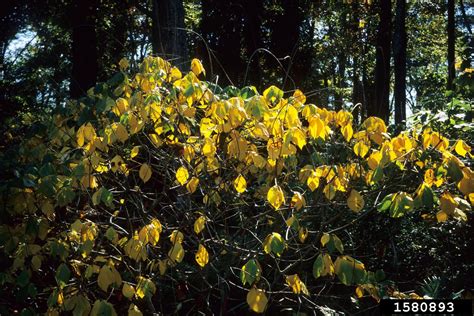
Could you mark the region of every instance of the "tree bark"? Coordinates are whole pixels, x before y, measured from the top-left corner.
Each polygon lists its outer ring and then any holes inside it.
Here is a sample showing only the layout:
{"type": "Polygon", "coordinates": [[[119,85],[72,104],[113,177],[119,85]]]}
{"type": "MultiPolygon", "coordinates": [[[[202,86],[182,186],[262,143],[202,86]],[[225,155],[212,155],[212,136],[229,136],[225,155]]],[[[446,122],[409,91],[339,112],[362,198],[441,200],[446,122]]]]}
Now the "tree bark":
{"type": "Polygon", "coordinates": [[[97,42],[95,24],[95,12],[97,5],[96,0],[83,0],[76,1],[72,8],[71,17],[72,15],[72,70],[70,86],[70,94],[71,98],[76,99],[85,94],[88,89],[96,85],[98,71],[97,48],[97,42]]]}
{"type": "Polygon", "coordinates": [[[188,59],[186,34],[184,20],[184,6],[182,0],[152,0],[152,48],[154,53],[168,60],[172,60],[178,66],[188,59]]]}
{"type": "Polygon", "coordinates": [[[394,91],[395,111],[395,123],[400,124],[406,120],[406,62],[407,36],[405,23],[406,11],[406,4],[405,0],[397,0],[396,5],[396,12],[394,29],[393,42],[394,71],[395,79],[394,91]]]}
{"type": "Polygon", "coordinates": [[[448,73],[447,90],[454,90],[455,68],[455,9],[455,0],[448,0],[448,21],[447,25],[448,41],[448,51],[447,55],[448,63],[448,73]]]}
{"type": "Polygon", "coordinates": [[[390,69],[391,23],[391,0],[380,0],[380,20],[377,33],[376,46],[376,57],[375,80],[375,102],[367,110],[369,116],[378,116],[388,123],[389,115],[390,69]]]}

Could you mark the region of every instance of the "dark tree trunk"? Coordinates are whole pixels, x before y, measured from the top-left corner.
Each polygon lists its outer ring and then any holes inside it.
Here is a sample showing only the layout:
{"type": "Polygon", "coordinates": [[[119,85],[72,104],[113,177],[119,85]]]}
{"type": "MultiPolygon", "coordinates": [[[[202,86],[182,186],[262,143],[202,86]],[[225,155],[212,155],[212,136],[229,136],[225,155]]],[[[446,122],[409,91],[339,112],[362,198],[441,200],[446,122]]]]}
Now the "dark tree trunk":
{"type": "Polygon", "coordinates": [[[71,14],[72,20],[72,71],[70,87],[70,97],[76,99],[85,94],[88,89],[96,85],[98,70],[96,31],[95,26],[95,12],[97,8],[97,4],[95,0],[81,0],[74,3],[71,14]]]}
{"type": "Polygon", "coordinates": [[[447,25],[448,41],[448,52],[447,56],[448,60],[448,73],[447,90],[454,90],[455,66],[455,0],[448,0],[448,21],[447,25]]]}
{"type": "Polygon", "coordinates": [[[377,33],[376,46],[376,57],[375,80],[375,102],[368,109],[368,116],[377,116],[381,118],[386,122],[388,122],[389,116],[390,68],[390,50],[391,28],[391,0],[380,0],[380,20],[377,33]]]}
{"type": "Polygon", "coordinates": [[[394,67],[395,81],[394,89],[395,113],[395,123],[400,124],[406,120],[406,60],[407,36],[405,24],[406,10],[406,4],[405,0],[397,0],[396,5],[396,13],[394,29],[393,44],[394,67]]]}
{"type": "Polygon", "coordinates": [[[337,111],[341,109],[344,103],[343,94],[344,89],[346,85],[345,82],[345,74],[347,57],[345,52],[341,52],[338,56],[338,71],[337,75],[338,89],[339,90],[336,95],[335,102],[335,110],[337,111]]]}
{"type": "MultiPolygon", "coordinates": [[[[152,13],[152,48],[154,53],[168,60],[173,60],[174,64],[179,65],[188,59],[187,48],[187,35],[184,29],[184,6],[182,0],[153,0],[152,13]]],[[[186,67],[189,65],[182,65],[186,67]]]]}
{"type": "Polygon", "coordinates": [[[261,66],[262,53],[256,52],[258,48],[264,47],[263,43],[261,26],[262,26],[263,1],[247,0],[243,0],[243,8],[245,11],[245,16],[244,14],[245,22],[243,31],[244,39],[244,46],[247,60],[250,64],[248,65],[249,71],[247,75],[246,82],[243,84],[249,83],[260,88],[261,80],[262,79],[261,66]],[[254,57],[249,61],[249,59],[255,51],[254,57]]]}

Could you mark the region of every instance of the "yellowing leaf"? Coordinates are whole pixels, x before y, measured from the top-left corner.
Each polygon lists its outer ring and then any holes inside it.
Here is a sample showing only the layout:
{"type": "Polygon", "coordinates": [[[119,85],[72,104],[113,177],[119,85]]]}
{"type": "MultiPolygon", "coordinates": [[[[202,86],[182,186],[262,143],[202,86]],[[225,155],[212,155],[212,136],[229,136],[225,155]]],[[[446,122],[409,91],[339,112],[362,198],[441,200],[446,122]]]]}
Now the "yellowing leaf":
{"type": "Polygon", "coordinates": [[[139,276],[138,279],[138,283],[136,289],[136,294],[138,298],[142,299],[146,297],[150,297],[155,294],[156,290],[156,287],[154,283],[149,279],[139,276]]]}
{"type": "Polygon", "coordinates": [[[286,282],[287,284],[292,290],[295,294],[299,294],[302,293],[309,296],[310,295],[306,287],[306,286],[301,280],[297,274],[292,275],[286,276],[286,282]]]}
{"type": "Polygon", "coordinates": [[[277,211],[280,207],[285,201],[283,190],[278,185],[274,185],[274,186],[270,188],[267,194],[267,199],[271,205],[276,209],[277,211]]]}
{"type": "Polygon", "coordinates": [[[182,261],[184,257],[184,250],[181,244],[182,243],[177,242],[175,243],[174,243],[172,247],[168,253],[169,258],[173,261],[178,263],[182,261]]]}
{"type": "Polygon", "coordinates": [[[347,203],[350,209],[355,212],[360,212],[363,208],[365,204],[364,200],[361,194],[357,191],[353,189],[354,190],[351,190],[350,194],[347,200],[347,203]]]}
{"type": "Polygon", "coordinates": [[[297,192],[295,192],[291,200],[290,205],[292,207],[296,208],[296,210],[299,210],[304,207],[306,202],[304,197],[301,193],[297,192]]]}
{"type": "Polygon", "coordinates": [[[298,231],[298,237],[301,243],[304,243],[307,238],[309,233],[307,228],[305,227],[300,227],[298,231]]]}
{"type": "Polygon", "coordinates": [[[114,132],[116,137],[120,142],[124,143],[129,137],[128,133],[124,125],[120,123],[115,123],[112,128],[114,132]]]}
{"type": "Polygon", "coordinates": [[[173,243],[182,243],[184,239],[184,237],[183,233],[177,230],[173,230],[170,236],[170,241],[173,243]]]}
{"type": "Polygon", "coordinates": [[[436,217],[438,222],[442,222],[447,221],[448,217],[448,216],[443,210],[437,212],[436,217]]]}
{"type": "Polygon", "coordinates": [[[131,299],[135,294],[135,289],[132,285],[125,283],[124,282],[122,289],[122,293],[126,298],[131,299]]]}
{"type": "Polygon", "coordinates": [[[189,175],[188,171],[185,167],[181,167],[177,170],[176,174],[176,178],[181,185],[184,185],[187,181],[189,177],[189,175]]]}
{"type": "Polygon", "coordinates": [[[242,193],[245,192],[247,185],[245,178],[241,175],[239,175],[234,181],[234,187],[238,193],[242,193]]]}
{"type": "Polygon", "coordinates": [[[142,313],[136,305],[132,303],[129,307],[128,312],[128,316],[140,316],[144,315],[142,313]]]}
{"type": "Polygon", "coordinates": [[[369,146],[363,141],[358,141],[354,146],[354,153],[360,157],[363,158],[365,157],[369,150],[369,146]]]}
{"type": "Polygon", "coordinates": [[[455,150],[457,154],[463,157],[465,157],[467,153],[470,153],[471,149],[472,148],[468,145],[462,140],[458,140],[455,145],[455,150]]]}
{"type": "Polygon", "coordinates": [[[194,230],[196,234],[200,234],[203,229],[204,229],[206,221],[206,217],[202,215],[194,222],[194,230]]]}
{"type": "Polygon", "coordinates": [[[343,135],[347,142],[349,142],[353,135],[353,129],[351,124],[349,123],[341,128],[341,131],[343,135]]]}
{"type": "Polygon", "coordinates": [[[193,73],[197,76],[199,76],[202,72],[205,76],[205,70],[200,60],[199,60],[195,58],[191,61],[191,69],[193,73]]]}
{"type": "Polygon", "coordinates": [[[117,271],[112,263],[108,263],[110,264],[105,264],[101,269],[98,276],[98,284],[101,289],[106,292],[108,291],[108,287],[113,284],[117,286],[121,284],[122,283],[122,279],[119,272],[117,271]]]}
{"type": "Polygon", "coordinates": [[[203,267],[208,264],[209,259],[209,255],[207,249],[201,244],[200,244],[197,252],[195,255],[195,259],[199,266],[203,267]]]}
{"type": "Polygon", "coordinates": [[[247,302],[251,310],[257,313],[262,313],[264,312],[268,302],[268,300],[263,290],[254,287],[248,292],[247,297],[247,302]]]}
{"type": "Polygon", "coordinates": [[[150,180],[152,174],[152,170],[150,166],[147,164],[145,163],[141,165],[139,172],[139,176],[141,180],[145,183],[150,180]]]}
{"type": "Polygon", "coordinates": [[[187,189],[189,193],[193,193],[195,192],[197,188],[199,183],[199,179],[196,177],[192,177],[186,185],[186,189],[187,189]]]}
{"type": "Polygon", "coordinates": [[[327,233],[323,233],[323,236],[322,236],[320,241],[322,246],[324,247],[330,240],[331,239],[329,234],[327,233]]]}
{"type": "Polygon", "coordinates": [[[100,316],[104,315],[117,316],[117,314],[112,304],[104,300],[96,300],[94,303],[90,316],[100,316]]]}
{"type": "Polygon", "coordinates": [[[279,233],[273,232],[266,237],[263,243],[264,251],[264,252],[268,254],[272,253],[278,255],[276,256],[280,256],[286,246],[285,242],[283,238],[279,233]]]}

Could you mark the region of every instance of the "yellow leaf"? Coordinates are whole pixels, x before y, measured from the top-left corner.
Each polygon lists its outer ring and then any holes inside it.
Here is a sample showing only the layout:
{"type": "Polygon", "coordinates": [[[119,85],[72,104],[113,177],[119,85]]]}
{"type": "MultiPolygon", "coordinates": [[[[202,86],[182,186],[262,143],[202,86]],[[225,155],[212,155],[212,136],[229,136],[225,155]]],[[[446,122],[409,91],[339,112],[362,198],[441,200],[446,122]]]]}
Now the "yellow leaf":
{"type": "Polygon", "coordinates": [[[177,230],[173,230],[170,236],[170,241],[173,243],[182,243],[184,239],[184,237],[183,233],[177,230]]]}
{"type": "Polygon", "coordinates": [[[329,275],[330,276],[334,274],[335,270],[335,268],[332,260],[329,254],[325,253],[322,257],[323,261],[323,270],[322,270],[320,275],[323,276],[329,275]]]}
{"type": "Polygon", "coordinates": [[[139,276],[138,278],[138,282],[136,290],[136,294],[138,298],[142,299],[145,297],[150,297],[155,294],[156,290],[156,287],[154,283],[149,279],[139,276]]]}
{"type": "Polygon", "coordinates": [[[247,185],[245,178],[241,175],[239,175],[234,181],[234,187],[238,193],[242,193],[245,192],[247,185]]]}
{"type": "Polygon", "coordinates": [[[306,144],[306,135],[301,129],[297,128],[296,128],[292,130],[292,142],[298,146],[301,150],[306,144]]]}
{"type": "Polygon", "coordinates": [[[322,246],[324,247],[330,240],[330,235],[326,233],[323,233],[323,236],[322,236],[320,241],[322,246]]]}
{"type": "Polygon", "coordinates": [[[304,243],[307,238],[309,233],[307,228],[305,227],[300,227],[298,231],[298,236],[301,243],[304,243]]]}
{"type": "Polygon", "coordinates": [[[347,203],[350,209],[355,212],[360,212],[363,208],[365,204],[364,200],[360,193],[357,191],[353,189],[354,190],[351,190],[350,194],[347,200],[347,203]]]}
{"type": "Polygon", "coordinates": [[[440,198],[440,208],[444,213],[448,215],[452,215],[458,204],[454,199],[452,195],[448,192],[446,192],[442,194],[440,198]]]}
{"type": "Polygon", "coordinates": [[[129,136],[125,126],[120,123],[115,123],[112,128],[118,140],[123,143],[127,140],[129,136]]]}
{"type": "Polygon", "coordinates": [[[124,282],[122,289],[122,293],[126,298],[131,299],[135,294],[135,289],[132,285],[125,283],[124,282]]]}
{"type": "Polygon", "coordinates": [[[152,170],[150,166],[148,164],[144,163],[140,168],[139,172],[139,176],[141,180],[145,183],[150,180],[152,174],[152,170]]]}
{"type": "Polygon", "coordinates": [[[203,267],[208,263],[209,259],[209,255],[207,249],[201,244],[200,244],[197,252],[195,255],[195,259],[198,264],[202,267],[203,267]]]}
{"type": "Polygon", "coordinates": [[[298,89],[296,89],[293,94],[293,96],[295,99],[303,104],[306,102],[306,97],[303,93],[303,92],[298,89]]]}
{"type": "Polygon", "coordinates": [[[457,154],[463,157],[465,157],[467,153],[470,153],[471,149],[471,147],[466,144],[463,140],[458,140],[455,145],[455,150],[457,154]]]}
{"type": "Polygon", "coordinates": [[[311,191],[312,191],[316,190],[319,186],[319,178],[320,178],[316,172],[315,170],[311,171],[308,177],[306,182],[311,191]]]}
{"type": "Polygon", "coordinates": [[[302,293],[309,296],[310,295],[306,287],[306,286],[301,280],[297,274],[292,275],[286,276],[286,282],[287,284],[292,290],[295,294],[299,294],[302,293]]]}
{"type": "Polygon", "coordinates": [[[436,217],[438,222],[443,222],[447,220],[448,219],[448,215],[443,211],[442,210],[437,212],[436,217]]]}
{"type": "Polygon", "coordinates": [[[191,69],[193,73],[197,76],[199,76],[202,72],[205,76],[205,70],[200,60],[199,60],[195,58],[191,61],[191,69]]]}
{"type": "Polygon", "coordinates": [[[334,199],[334,198],[336,194],[336,189],[334,185],[332,184],[328,184],[324,187],[323,192],[324,194],[327,199],[330,200],[334,199]]]}
{"type": "Polygon", "coordinates": [[[353,135],[353,129],[351,124],[350,123],[341,128],[341,131],[343,135],[347,142],[349,142],[353,135]]]}
{"type": "Polygon", "coordinates": [[[309,131],[312,138],[321,138],[324,140],[326,136],[326,126],[324,122],[318,117],[314,117],[310,119],[309,124],[309,131]]]}
{"type": "Polygon", "coordinates": [[[181,185],[184,185],[187,181],[189,177],[189,175],[188,171],[185,167],[181,167],[177,170],[176,174],[176,178],[181,185]]]}
{"type": "Polygon", "coordinates": [[[204,229],[206,221],[207,221],[206,217],[202,215],[194,222],[194,230],[196,234],[200,234],[203,229],[204,229]]]}
{"type": "Polygon", "coordinates": [[[216,147],[212,139],[210,138],[205,138],[203,147],[202,148],[202,154],[208,157],[213,157],[216,152],[216,147]]]}
{"type": "Polygon", "coordinates": [[[140,316],[144,315],[142,313],[136,305],[132,303],[129,308],[128,311],[128,316],[140,316]]]}
{"type": "Polygon", "coordinates": [[[176,262],[180,263],[183,260],[184,256],[184,250],[181,244],[182,243],[177,242],[175,243],[174,243],[172,247],[168,253],[169,258],[173,261],[176,262]]]}
{"type": "Polygon", "coordinates": [[[98,276],[98,284],[101,289],[106,292],[107,292],[109,286],[113,284],[117,286],[121,284],[122,283],[122,279],[119,272],[117,271],[112,263],[108,263],[110,264],[105,264],[101,269],[98,276]]]}
{"type": "Polygon", "coordinates": [[[364,158],[368,152],[369,150],[369,146],[363,141],[358,141],[354,146],[354,153],[362,158],[364,158]]]}
{"type": "Polygon", "coordinates": [[[189,193],[193,193],[195,192],[197,188],[199,183],[199,179],[196,177],[192,177],[186,185],[186,187],[189,193]]]}
{"type": "Polygon", "coordinates": [[[137,156],[139,152],[139,146],[134,146],[131,151],[130,158],[133,158],[137,156]]]}
{"type": "Polygon", "coordinates": [[[119,61],[119,64],[120,70],[124,71],[125,70],[129,67],[129,63],[127,59],[125,57],[123,58],[119,61]]]}
{"type": "Polygon", "coordinates": [[[296,210],[299,210],[304,207],[306,202],[304,197],[301,193],[297,192],[295,192],[291,200],[290,205],[292,207],[296,208],[296,210]]]}
{"type": "Polygon", "coordinates": [[[260,289],[258,289],[254,287],[248,292],[247,297],[247,302],[251,310],[257,313],[263,313],[265,310],[268,300],[266,296],[264,291],[260,289]]]}
{"type": "Polygon", "coordinates": [[[276,209],[277,211],[280,207],[285,201],[283,190],[278,185],[274,185],[274,186],[270,188],[267,194],[267,199],[271,205],[276,209]]]}

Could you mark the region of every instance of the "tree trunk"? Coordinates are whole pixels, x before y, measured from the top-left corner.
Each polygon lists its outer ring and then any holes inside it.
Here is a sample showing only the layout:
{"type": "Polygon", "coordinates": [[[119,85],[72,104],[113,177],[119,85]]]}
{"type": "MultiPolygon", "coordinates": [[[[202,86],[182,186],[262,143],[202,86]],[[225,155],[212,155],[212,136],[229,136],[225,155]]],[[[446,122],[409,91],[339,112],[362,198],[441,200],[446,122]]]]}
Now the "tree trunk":
{"type": "Polygon", "coordinates": [[[188,59],[187,48],[187,35],[184,29],[184,6],[182,0],[153,0],[152,11],[152,48],[154,53],[168,60],[172,60],[175,65],[179,65],[188,59]]]}
{"type": "Polygon", "coordinates": [[[72,72],[70,86],[70,94],[71,98],[76,99],[85,94],[88,89],[96,85],[98,70],[96,31],[95,26],[95,12],[97,5],[96,0],[83,0],[76,1],[72,8],[72,67],[72,72]]]}
{"type": "Polygon", "coordinates": [[[448,41],[448,52],[447,56],[448,62],[448,73],[447,90],[454,90],[455,66],[455,7],[455,0],[448,0],[448,21],[447,25],[448,41]]]}
{"type": "Polygon", "coordinates": [[[405,24],[406,10],[406,4],[405,0],[397,0],[396,5],[396,13],[394,29],[393,44],[394,67],[395,81],[394,89],[395,113],[395,123],[400,124],[406,120],[406,60],[407,36],[405,24]]]}
{"type": "Polygon", "coordinates": [[[380,20],[377,33],[376,46],[376,57],[375,80],[375,101],[373,105],[367,109],[369,116],[378,116],[388,123],[389,115],[390,64],[390,49],[391,27],[391,0],[380,0],[380,20]]]}

